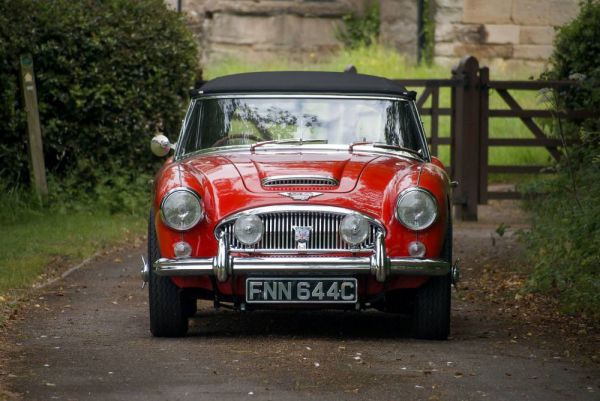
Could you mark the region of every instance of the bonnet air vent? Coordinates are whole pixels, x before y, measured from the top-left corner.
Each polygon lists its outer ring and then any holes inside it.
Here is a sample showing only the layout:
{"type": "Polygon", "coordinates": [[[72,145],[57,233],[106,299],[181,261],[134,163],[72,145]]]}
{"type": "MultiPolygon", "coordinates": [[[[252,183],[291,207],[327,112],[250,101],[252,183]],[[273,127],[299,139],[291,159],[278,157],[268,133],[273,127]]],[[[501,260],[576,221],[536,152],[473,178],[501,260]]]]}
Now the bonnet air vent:
{"type": "Polygon", "coordinates": [[[314,176],[277,176],[273,177],[269,177],[262,180],[262,185],[265,187],[281,187],[300,186],[313,187],[317,186],[328,187],[334,187],[338,185],[338,181],[335,179],[330,177],[314,176]]]}

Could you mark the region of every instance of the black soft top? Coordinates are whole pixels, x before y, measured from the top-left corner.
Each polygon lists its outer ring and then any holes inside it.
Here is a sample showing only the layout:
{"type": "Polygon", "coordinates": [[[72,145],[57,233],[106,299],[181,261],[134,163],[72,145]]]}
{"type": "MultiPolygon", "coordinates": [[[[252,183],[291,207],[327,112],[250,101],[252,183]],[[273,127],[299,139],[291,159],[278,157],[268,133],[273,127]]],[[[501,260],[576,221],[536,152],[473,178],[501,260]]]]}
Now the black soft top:
{"type": "Polygon", "coordinates": [[[407,91],[405,87],[391,80],[375,76],[345,72],[280,71],[276,72],[259,72],[238,74],[220,77],[206,82],[198,89],[197,94],[250,93],[256,92],[269,93],[277,92],[300,93],[329,93],[378,94],[397,95],[414,98],[414,92],[407,91]]]}

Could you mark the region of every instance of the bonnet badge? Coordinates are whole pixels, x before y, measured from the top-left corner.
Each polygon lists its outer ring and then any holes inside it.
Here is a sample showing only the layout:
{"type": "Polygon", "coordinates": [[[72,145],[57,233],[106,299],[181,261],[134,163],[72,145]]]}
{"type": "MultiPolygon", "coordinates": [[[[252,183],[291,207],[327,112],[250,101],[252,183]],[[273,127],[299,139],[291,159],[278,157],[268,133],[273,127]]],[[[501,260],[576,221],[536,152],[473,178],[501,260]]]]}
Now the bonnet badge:
{"type": "Polygon", "coordinates": [[[301,201],[306,201],[314,197],[318,196],[323,195],[323,193],[317,192],[281,192],[280,195],[289,197],[290,198],[294,200],[301,201]]]}

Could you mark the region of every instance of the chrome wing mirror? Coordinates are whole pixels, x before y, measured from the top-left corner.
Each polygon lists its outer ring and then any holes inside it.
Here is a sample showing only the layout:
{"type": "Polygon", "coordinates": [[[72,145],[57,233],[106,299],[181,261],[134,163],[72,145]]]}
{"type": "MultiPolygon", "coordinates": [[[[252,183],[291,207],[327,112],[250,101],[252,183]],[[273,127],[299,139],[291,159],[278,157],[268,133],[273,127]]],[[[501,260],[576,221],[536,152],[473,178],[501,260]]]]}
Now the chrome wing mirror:
{"type": "Polygon", "coordinates": [[[152,138],[150,146],[153,154],[158,157],[164,157],[169,153],[171,149],[174,149],[174,145],[170,143],[169,139],[164,135],[157,135],[152,138]]]}

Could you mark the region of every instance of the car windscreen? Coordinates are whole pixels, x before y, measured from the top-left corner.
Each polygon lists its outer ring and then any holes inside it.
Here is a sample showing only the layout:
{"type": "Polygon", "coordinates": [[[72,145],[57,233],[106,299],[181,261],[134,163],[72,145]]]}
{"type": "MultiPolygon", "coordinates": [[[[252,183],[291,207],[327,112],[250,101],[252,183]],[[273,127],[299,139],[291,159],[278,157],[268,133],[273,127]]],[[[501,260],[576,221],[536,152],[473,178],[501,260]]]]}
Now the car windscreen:
{"type": "Polygon", "coordinates": [[[244,97],[210,97],[197,99],[189,110],[183,135],[178,144],[178,155],[181,156],[204,149],[236,145],[250,145],[261,141],[312,140],[323,140],[330,144],[338,144],[347,145],[359,142],[374,142],[403,147],[419,152],[425,152],[418,121],[413,102],[399,98],[339,97],[244,97]]]}

